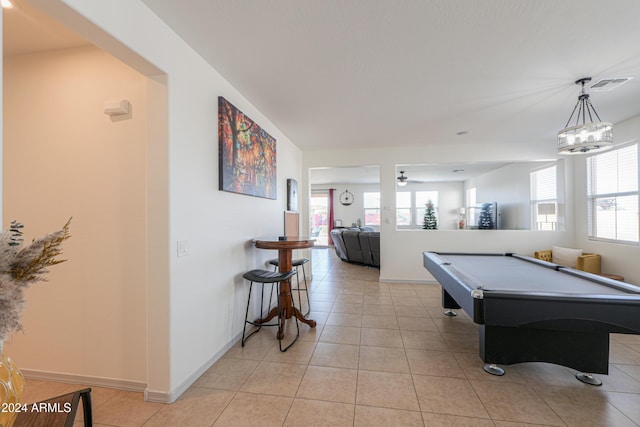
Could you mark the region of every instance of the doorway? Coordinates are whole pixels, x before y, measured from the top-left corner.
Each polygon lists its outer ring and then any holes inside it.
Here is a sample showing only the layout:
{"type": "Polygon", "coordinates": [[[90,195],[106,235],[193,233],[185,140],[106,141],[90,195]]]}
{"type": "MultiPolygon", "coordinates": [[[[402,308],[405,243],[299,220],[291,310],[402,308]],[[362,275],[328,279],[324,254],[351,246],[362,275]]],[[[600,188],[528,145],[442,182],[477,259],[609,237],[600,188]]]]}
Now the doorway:
{"type": "Polygon", "coordinates": [[[312,192],[310,203],[310,218],[309,222],[310,226],[310,236],[316,239],[316,246],[329,246],[328,237],[329,229],[328,225],[329,209],[329,192],[326,190],[312,192]]]}
{"type": "MultiPolygon", "coordinates": [[[[165,172],[162,153],[168,152],[165,125],[151,127],[149,123],[166,123],[167,90],[163,75],[151,65],[147,69],[153,77],[148,76],[92,44],[28,3],[21,2],[2,14],[3,26],[3,170],[2,213],[5,218],[20,220],[37,234],[49,230],[73,216],[71,227],[73,238],[65,243],[64,255],[70,262],[51,272],[51,287],[35,287],[30,296],[25,321],[39,324],[27,335],[17,334],[12,343],[12,355],[26,365],[51,374],[49,378],[64,381],[71,375],[79,375],[95,384],[143,392],[158,377],[149,373],[156,354],[148,349],[155,328],[160,328],[157,313],[149,311],[150,289],[147,285],[149,272],[163,281],[163,267],[151,268],[162,245],[152,242],[164,238],[153,230],[168,228],[161,212],[168,211],[160,202],[165,187],[157,184],[165,172]],[[103,110],[107,100],[129,100],[130,113],[112,117],[103,110]],[[41,348],[58,348],[59,357],[49,357],[41,352],[41,348]],[[148,211],[154,211],[154,220],[160,227],[148,220],[148,211]],[[90,334],[83,325],[92,324],[90,334]],[[66,344],[60,348],[61,333],[66,344]],[[60,303],[51,305],[51,298],[60,303]]],[[[162,267],[167,264],[162,253],[162,267]]]]}

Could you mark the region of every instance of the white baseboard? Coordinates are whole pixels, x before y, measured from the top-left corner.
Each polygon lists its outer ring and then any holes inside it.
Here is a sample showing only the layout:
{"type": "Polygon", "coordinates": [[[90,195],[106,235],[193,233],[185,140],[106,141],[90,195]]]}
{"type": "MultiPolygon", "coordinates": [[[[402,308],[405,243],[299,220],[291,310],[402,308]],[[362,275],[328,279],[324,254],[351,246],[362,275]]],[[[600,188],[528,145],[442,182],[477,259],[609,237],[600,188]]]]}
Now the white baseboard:
{"type": "Polygon", "coordinates": [[[185,392],[234,345],[240,341],[242,334],[240,333],[205,363],[195,371],[177,387],[170,392],[156,391],[150,390],[148,389],[144,390],[145,396],[145,401],[159,403],[172,404],[185,392]]]}
{"type": "Polygon", "coordinates": [[[146,388],[146,383],[142,382],[107,378],[78,375],[73,374],[57,373],[34,370],[26,369],[20,369],[26,379],[67,383],[122,390],[138,392],[144,392],[146,388]]]}
{"type": "Polygon", "coordinates": [[[179,396],[172,398],[172,393],[163,392],[159,392],[146,390],[144,392],[144,400],[147,402],[161,403],[170,404],[174,402],[179,396]]]}
{"type": "Polygon", "coordinates": [[[69,374],[48,372],[28,369],[20,369],[26,379],[66,383],[115,389],[119,390],[139,392],[143,392],[145,401],[159,403],[172,404],[190,387],[216,362],[236,343],[240,341],[241,337],[240,333],[177,387],[170,392],[149,390],[146,383],[142,382],[69,374]]]}

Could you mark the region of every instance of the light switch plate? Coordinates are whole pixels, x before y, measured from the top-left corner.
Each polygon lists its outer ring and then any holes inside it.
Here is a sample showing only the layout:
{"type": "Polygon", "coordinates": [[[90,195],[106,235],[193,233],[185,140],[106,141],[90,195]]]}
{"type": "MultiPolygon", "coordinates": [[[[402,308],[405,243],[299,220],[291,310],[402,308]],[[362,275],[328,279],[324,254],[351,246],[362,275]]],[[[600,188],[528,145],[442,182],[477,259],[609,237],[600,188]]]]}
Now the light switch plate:
{"type": "Polygon", "coordinates": [[[189,251],[188,245],[188,241],[184,240],[182,241],[178,241],[177,244],[177,256],[179,257],[183,257],[188,255],[189,251]]]}

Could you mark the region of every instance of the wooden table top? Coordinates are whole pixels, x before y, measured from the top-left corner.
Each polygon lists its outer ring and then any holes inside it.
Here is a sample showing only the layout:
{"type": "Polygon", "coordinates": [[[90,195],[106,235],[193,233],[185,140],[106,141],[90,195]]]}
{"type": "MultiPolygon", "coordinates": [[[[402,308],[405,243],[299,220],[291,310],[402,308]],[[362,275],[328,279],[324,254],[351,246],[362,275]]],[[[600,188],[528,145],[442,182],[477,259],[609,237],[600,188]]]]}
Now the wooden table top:
{"type": "Polygon", "coordinates": [[[299,249],[313,247],[315,243],[315,239],[302,236],[290,236],[286,237],[282,236],[283,237],[277,237],[257,238],[253,240],[257,248],[266,249],[273,249],[277,250],[284,249],[299,249]]]}

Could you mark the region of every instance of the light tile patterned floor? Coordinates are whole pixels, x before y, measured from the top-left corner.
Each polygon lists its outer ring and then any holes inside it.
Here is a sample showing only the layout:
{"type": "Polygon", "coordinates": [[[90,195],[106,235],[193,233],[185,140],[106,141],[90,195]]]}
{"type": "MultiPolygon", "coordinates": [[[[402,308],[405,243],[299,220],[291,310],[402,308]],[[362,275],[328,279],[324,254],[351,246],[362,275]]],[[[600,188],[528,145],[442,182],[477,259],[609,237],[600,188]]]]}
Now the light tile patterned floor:
{"type": "MultiPolygon", "coordinates": [[[[507,366],[505,377],[486,375],[478,355],[477,327],[462,311],[457,318],[444,317],[440,302],[440,288],[436,285],[379,283],[379,270],[340,262],[332,249],[313,249],[314,281],[310,284],[312,313],[310,317],[319,322],[315,330],[301,324],[301,338],[288,352],[280,353],[273,328],[265,328],[250,339],[245,347],[235,346],[191,387],[174,405],[143,402],[142,394],[93,387],[94,426],[463,426],[629,426],[640,425],[640,336],[612,335],[610,375],[600,377],[605,385],[594,387],[577,382],[571,369],[549,364],[531,363],[507,366]]],[[[28,380],[25,398],[29,401],[39,400],[79,388],[73,385],[28,380]]]]}

